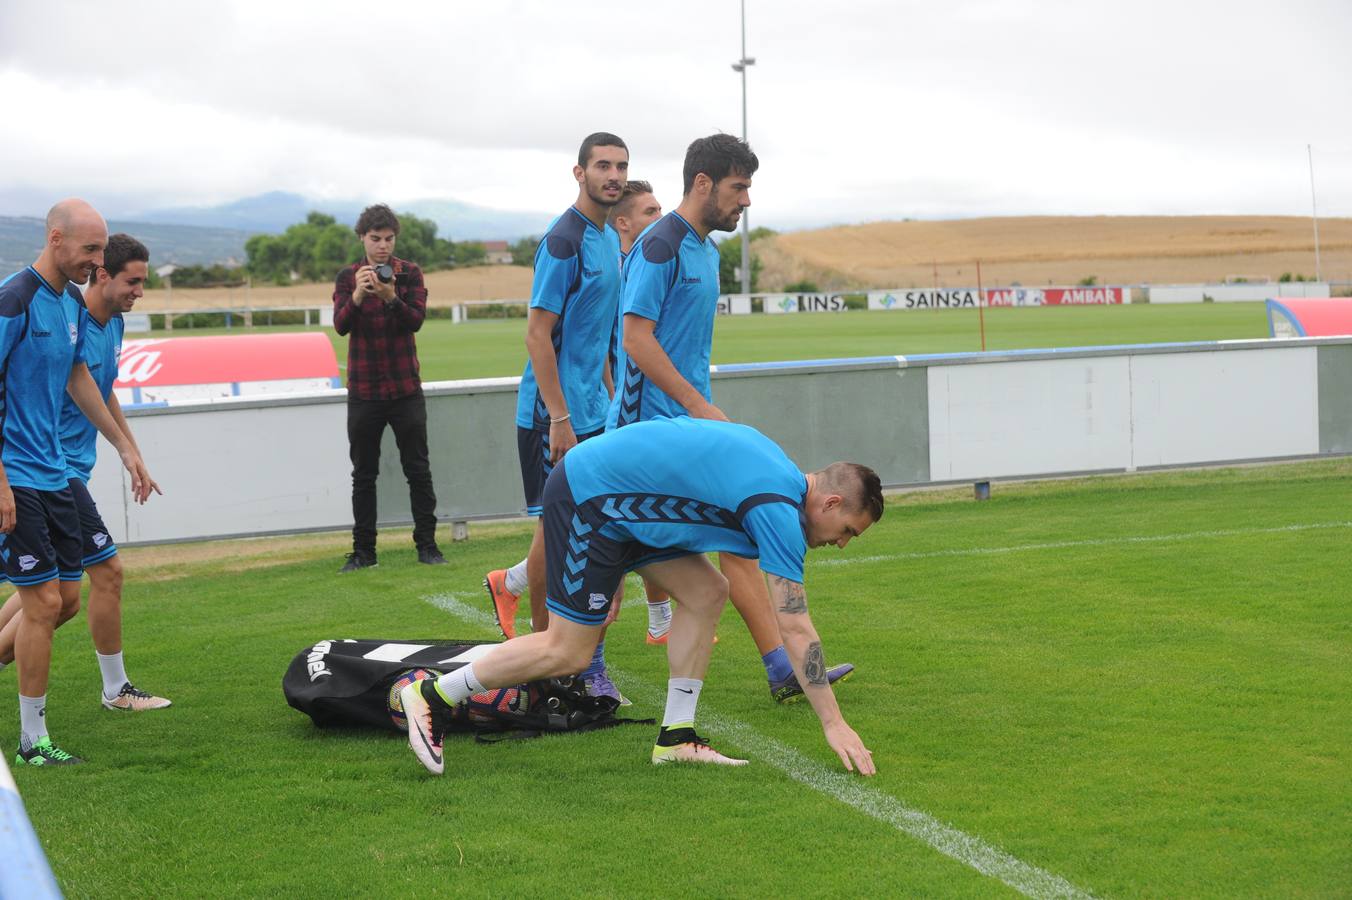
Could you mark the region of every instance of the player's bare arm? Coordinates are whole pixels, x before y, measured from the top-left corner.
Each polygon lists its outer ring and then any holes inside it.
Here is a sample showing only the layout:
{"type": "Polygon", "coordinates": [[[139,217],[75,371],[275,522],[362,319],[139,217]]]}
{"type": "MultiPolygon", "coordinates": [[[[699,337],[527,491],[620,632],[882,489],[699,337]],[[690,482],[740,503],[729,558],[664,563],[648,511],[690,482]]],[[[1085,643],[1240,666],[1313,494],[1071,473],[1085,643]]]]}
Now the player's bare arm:
{"type": "Polygon", "coordinates": [[[840,758],[846,769],[868,775],[876,774],[871,752],[844,719],[829,683],[822,645],[809,616],[804,586],[799,582],[768,573],[766,579],[786,650],[806,697],[821,721],[827,742],[840,758]]]}
{"type": "Polygon", "coordinates": [[[692,417],[725,421],[730,421],[719,408],[710,403],[681,375],[655,337],[656,321],[628,312],[624,318],[624,348],[627,355],[656,386],[686,409],[692,417]]]}
{"type": "MultiPolygon", "coordinates": [[[[144,456],[141,451],[115,393],[110,393],[106,404],[118,427],[127,438],[136,452],[141,457],[144,465],[144,456]]],[[[163,495],[163,491],[154,479],[149,478],[149,488],[158,494],[163,495]]]]}
{"type": "Polygon", "coordinates": [[[550,414],[550,462],[555,465],[577,442],[560,381],[552,337],[553,330],[559,318],[557,314],[536,306],[529,310],[525,341],[540,397],[550,414]]]}
{"type": "Polygon", "coordinates": [[[12,491],[3,464],[0,464],[0,533],[7,534],[13,532],[16,522],[16,507],[12,491]]]}
{"type": "Polygon", "coordinates": [[[135,446],[119,428],[103,399],[98,387],[83,360],[73,364],[67,384],[67,391],[88,419],[119,453],[124,465],[132,476],[132,494],[137,503],[144,503],[150,492],[150,478],[135,446]]]}

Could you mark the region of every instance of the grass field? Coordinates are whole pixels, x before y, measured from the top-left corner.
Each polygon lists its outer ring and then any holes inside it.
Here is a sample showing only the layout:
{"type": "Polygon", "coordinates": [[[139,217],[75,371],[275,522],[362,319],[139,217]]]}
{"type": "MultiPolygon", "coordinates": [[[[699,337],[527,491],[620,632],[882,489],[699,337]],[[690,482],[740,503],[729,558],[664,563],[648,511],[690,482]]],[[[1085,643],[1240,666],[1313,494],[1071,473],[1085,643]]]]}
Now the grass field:
{"type": "MultiPolygon", "coordinates": [[[[526,526],[476,527],[469,543],[449,545],[449,567],[418,567],[405,534],[385,533],[379,569],[338,578],[342,536],[126,550],[128,668],[142,686],[171,695],[174,708],[133,718],[99,709],[97,670],[82,617],[58,633],[49,713],[54,736],[89,760],[73,770],[15,772],[57,877],[69,896],[832,896],[1028,896],[1287,897],[1347,896],[1352,882],[1352,647],[1347,585],[1352,582],[1352,460],[996,487],[992,501],[976,504],[963,492],[921,492],[891,499],[885,519],[847,549],[809,556],[807,594],[830,660],[860,667],[838,692],[846,716],[874,751],[880,773],[872,781],[840,775],[809,707],[775,707],[749,637],[730,609],[724,616],[701,708],[702,731],[754,762],[741,770],[656,769],[645,761],[654,729],[641,726],[494,746],[448,744],[448,775],[428,777],[397,735],[320,732],[284,704],[279,680],[292,654],[323,637],[488,638],[493,630],[478,584],[484,570],[518,559],[529,542],[526,526]]],[[[642,606],[627,608],[608,641],[609,659],[637,717],[660,715],[666,662],[644,642],[642,606]]],[[[14,747],[16,721],[0,715],[0,746],[14,747]]]]}
{"type": "MultiPolygon", "coordinates": [[[[943,309],[906,312],[858,311],[777,316],[724,316],[716,321],[713,354],[714,364],[819,358],[976,351],[981,349],[978,315],[974,310],[943,309]]],[[[1132,305],[1089,307],[1002,308],[985,311],[987,349],[1019,349],[1183,341],[1266,338],[1268,334],[1264,303],[1226,303],[1222,304],[1132,305]]],[[[520,375],[525,364],[524,319],[476,320],[457,325],[443,319],[428,319],[417,338],[423,381],[520,375]]],[[[333,341],[340,366],[346,365],[346,340],[329,329],[323,329],[333,341]]],[[[175,336],[234,333],[216,329],[174,332],[175,336]]]]}

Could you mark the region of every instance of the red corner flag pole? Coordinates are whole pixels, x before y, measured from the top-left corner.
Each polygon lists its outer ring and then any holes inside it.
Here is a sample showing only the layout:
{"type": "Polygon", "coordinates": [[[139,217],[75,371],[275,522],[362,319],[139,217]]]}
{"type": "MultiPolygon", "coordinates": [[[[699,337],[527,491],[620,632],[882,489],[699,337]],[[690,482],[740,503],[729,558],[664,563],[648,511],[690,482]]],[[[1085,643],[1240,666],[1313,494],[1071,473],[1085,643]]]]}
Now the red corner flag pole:
{"type": "Polygon", "coordinates": [[[982,353],[986,351],[986,344],[984,326],[984,318],[985,296],[982,284],[981,269],[980,260],[976,260],[976,266],[978,285],[978,301],[980,328],[981,346],[982,353]]]}

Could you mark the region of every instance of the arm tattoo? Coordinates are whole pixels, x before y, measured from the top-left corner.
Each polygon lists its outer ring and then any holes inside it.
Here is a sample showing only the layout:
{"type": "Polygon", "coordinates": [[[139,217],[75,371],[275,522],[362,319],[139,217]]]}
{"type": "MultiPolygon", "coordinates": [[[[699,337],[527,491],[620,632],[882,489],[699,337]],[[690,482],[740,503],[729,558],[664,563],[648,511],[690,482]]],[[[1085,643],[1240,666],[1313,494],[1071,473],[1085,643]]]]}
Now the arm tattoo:
{"type": "Polygon", "coordinates": [[[814,641],[809,645],[804,662],[804,673],[810,685],[823,686],[828,684],[827,671],[822,648],[820,641],[814,641]]]}
{"type": "Polygon", "coordinates": [[[807,614],[807,605],[805,592],[802,584],[775,576],[775,585],[783,596],[779,611],[789,614],[807,614]]]}

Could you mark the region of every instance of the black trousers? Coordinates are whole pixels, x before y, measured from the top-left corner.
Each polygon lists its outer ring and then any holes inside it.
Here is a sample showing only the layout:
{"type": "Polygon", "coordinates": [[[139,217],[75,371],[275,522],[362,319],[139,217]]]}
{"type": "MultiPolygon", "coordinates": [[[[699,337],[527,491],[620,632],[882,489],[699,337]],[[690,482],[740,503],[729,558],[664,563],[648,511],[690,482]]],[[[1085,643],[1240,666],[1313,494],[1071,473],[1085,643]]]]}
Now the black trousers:
{"type": "Polygon", "coordinates": [[[393,400],[362,400],[349,397],[347,424],[352,465],[353,548],[356,553],[375,556],[376,541],[377,499],[376,489],[382,436],[387,425],[392,429],[400,454],[401,465],[409,486],[411,508],[414,521],[413,541],[420,550],[435,547],[436,503],[429,463],[426,405],[424,395],[420,392],[393,400]]]}

